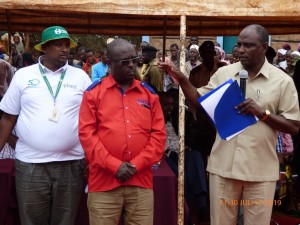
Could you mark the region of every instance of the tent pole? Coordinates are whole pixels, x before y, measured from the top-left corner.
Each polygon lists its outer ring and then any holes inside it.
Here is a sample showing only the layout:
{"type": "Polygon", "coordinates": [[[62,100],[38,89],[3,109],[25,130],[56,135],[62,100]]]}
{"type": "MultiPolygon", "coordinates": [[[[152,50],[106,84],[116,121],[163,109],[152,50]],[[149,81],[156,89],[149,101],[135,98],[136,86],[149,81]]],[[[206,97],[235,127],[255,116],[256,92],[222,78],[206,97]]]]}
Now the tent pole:
{"type": "Polygon", "coordinates": [[[166,26],[167,22],[167,18],[165,15],[164,20],[164,25],[163,40],[163,50],[162,61],[165,62],[165,57],[166,43],[166,28],[167,30],[166,26]]]}
{"type": "Polygon", "coordinates": [[[9,10],[6,10],[6,16],[8,27],[7,34],[8,32],[8,40],[6,44],[7,44],[7,50],[6,54],[9,55],[9,59],[11,60],[12,59],[11,52],[11,27],[10,14],[9,10]]]}
{"type": "MultiPolygon", "coordinates": [[[[185,130],[185,125],[184,127],[185,121],[185,105],[184,107],[185,98],[181,88],[179,88],[179,129],[178,133],[179,139],[179,147],[178,170],[178,225],[183,225],[184,223],[184,152],[185,140],[184,142],[185,136],[184,137],[185,130]]],[[[186,27],[186,16],[182,15],[180,18],[180,44],[181,48],[180,55],[180,68],[181,72],[185,73],[185,60],[186,58],[185,53],[185,49],[186,27]]]]}

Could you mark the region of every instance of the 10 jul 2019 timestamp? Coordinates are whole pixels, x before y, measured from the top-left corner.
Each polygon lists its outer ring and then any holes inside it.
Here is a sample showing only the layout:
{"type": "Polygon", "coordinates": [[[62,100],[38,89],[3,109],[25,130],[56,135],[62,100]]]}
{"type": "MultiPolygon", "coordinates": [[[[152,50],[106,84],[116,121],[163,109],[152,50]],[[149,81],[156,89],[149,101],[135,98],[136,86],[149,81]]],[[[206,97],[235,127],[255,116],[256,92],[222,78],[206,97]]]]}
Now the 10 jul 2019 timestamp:
{"type": "Polygon", "coordinates": [[[219,201],[222,206],[255,206],[253,205],[260,206],[273,206],[271,205],[277,206],[279,206],[283,203],[281,202],[283,201],[274,199],[266,200],[268,199],[250,200],[241,199],[243,200],[232,199],[228,200],[229,199],[220,199],[219,201]]]}

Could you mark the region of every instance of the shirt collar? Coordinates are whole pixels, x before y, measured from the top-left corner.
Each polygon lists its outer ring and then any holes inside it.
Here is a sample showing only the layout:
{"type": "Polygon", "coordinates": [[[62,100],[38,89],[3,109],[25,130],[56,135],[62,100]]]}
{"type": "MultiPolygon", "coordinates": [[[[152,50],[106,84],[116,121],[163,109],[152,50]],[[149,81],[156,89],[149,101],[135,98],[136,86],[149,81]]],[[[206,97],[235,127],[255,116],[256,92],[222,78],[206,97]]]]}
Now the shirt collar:
{"type": "Polygon", "coordinates": [[[151,60],[149,64],[149,65],[154,66],[152,65],[157,65],[158,64],[158,60],[155,58],[151,60]]]}
{"type": "MultiPolygon", "coordinates": [[[[260,70],[254,78],[255,78],[261,75],[264,76],[269,79],[270,75],[269,73],[270,69],[270,64],[268,62],[267,58],[265,58],[265,61],[263,65],[260,70]]],[[[240,70],[244,70],[244,68],[240,62],[238,62],[239,65],[238,69],[239,69],[237,73],[236,72],[235,77],[239,76],[239,72],[240,70]]]]}
{"type": "Polygon", "coordinates": [[[270,66],[271,66],[268,61],[266,57],[265,60],[265,61],[259,72],[255,77],[259,76],[257,75],[262,75],[269,79],[270,75],[269,70],[270,72],[270,66]]]}
{"type": "MultiPolygon", "coordinates": [[[[115,80],[111,74],[109,74],[107,78],[108,79],[107,84],[107,88],[111,88],[111,87],[115,86],[119,88],[120,88],[120,86],[115,80]]],[[[137,81],[139,80],[133,79],[132,83],[128,89],[127,91],[132,89],[137,88],[139,91],[142,87],[142,86],[138,84],[141,82],[137,81]]]]}
{"type": "Polygon", "coordinates": [[[39,57],[38,62],[40,66],[41,66],[45,73],[48,72],[61,72],[65,70],[66,70],[68,64],[68,60],[66,63],[63,67],[60,68],[56,71],[52,71],[43,65],[42,62],[44,62],[44,57],[43,55],[39,57]]]}

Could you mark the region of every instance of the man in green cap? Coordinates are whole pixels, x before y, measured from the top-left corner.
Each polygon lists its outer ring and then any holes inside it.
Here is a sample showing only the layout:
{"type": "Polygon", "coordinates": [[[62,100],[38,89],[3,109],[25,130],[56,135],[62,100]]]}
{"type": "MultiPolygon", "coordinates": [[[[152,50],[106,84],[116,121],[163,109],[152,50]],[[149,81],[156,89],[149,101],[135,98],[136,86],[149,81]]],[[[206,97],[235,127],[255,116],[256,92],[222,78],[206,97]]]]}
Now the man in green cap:
{"type": "Polygon", "coordinates": [[[18,70],[0,104],[0,109],[4,112],[0,121],[0,150],[2,148],[15,125],[18,138],[15,151],[16,155],[16,187],[21,223],[25,225],[35,225],[39,224],[50,225],[73,225],[75,218],[81,194],[84,169],[84,153],[79,141],[77,127],[79,109],[84,91],[92,83],[86,73],[80,69],[71,66],[67,64],[70,48],[77,46],[68,33],[63,27],[53,26],[44,30],[42,34],[42,42],[34,47],[39,51],[43,51],[44,55],[40,57],[38,63],[18,70]]]}

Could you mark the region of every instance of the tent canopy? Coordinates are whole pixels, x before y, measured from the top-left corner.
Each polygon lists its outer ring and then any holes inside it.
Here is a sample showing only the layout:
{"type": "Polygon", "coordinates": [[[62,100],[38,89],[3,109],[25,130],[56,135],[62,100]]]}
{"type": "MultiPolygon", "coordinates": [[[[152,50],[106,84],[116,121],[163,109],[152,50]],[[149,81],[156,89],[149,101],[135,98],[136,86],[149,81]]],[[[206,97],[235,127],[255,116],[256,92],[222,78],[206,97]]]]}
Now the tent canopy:
{"type": "Polygon", "coordinates": [[[0,0],[0,30],[13,31],[23,31],[40,32],[48,26],[57,25],[65,26],[70,33],[116,35],[143,35],[158,36],[163,35],[174,36],[178,36],[180,32],[180,15],[186,15],[186,32],[188,36],[215,35],[236,35],[247,25],[255,23],[265,26],[271,34],[295,34],[300,33],[300,1],[294,0],[285,0],[284,5],[281,0],[179,0],[152,0],[147,2],[139,0],[120,0],[114,1],[98,0],[0,0]]]}

